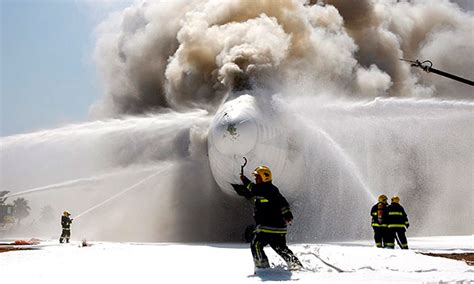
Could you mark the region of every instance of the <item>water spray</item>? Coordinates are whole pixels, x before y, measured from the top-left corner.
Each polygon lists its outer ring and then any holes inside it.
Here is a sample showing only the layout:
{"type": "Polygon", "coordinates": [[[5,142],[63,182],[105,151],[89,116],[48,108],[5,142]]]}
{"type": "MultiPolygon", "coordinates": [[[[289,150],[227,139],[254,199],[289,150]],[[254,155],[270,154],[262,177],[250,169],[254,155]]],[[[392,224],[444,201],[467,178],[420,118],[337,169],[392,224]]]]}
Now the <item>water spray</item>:
{"type": "Polygon", "coordinates": [[[6,195],[5,198],[9,198],[19,196],[23,196],[41,192],[48,191],[55,189],[60,189],[64,188],[71,189],[72,187],[76,187],[80,185],[85,185],[96,182],[102,180],[102,178],[100,177],[94,177],[90,178],[84,178],[73,180],[63,182],[34,188],[15,193],[9,194],[6,195]]]}
{"type": "MultiPolygon", "coordinates": [[[[4,198],[9,198],[19,196],[23,196],[52,190],[65,189],[70,190],[74,188],[82,189],[83,186],[101,181],[102,181],[118,174],[122,174],[119,172],[117,173],[112,173],[94,176],[92,177],[75,179],[47,185],[33,188],[20,191],[20,192],[6,194],[4,198]]],[[[148,169],[144,171],[151,171],[148,169]]]]}
{"type": "Polygon", "coordinates": [[[148,180],[163,172],[169,168],[171,167],[171,165],[149,176],[130,186],[116,194],[109,198],[99,203],[84,211],[77,215],[74,219],[76,220],[81,217],[89,213],[98,208],[99,208],[113,200],[125,193],[131,190],[136,188],[140,185],[144,183],[148,180]]]}

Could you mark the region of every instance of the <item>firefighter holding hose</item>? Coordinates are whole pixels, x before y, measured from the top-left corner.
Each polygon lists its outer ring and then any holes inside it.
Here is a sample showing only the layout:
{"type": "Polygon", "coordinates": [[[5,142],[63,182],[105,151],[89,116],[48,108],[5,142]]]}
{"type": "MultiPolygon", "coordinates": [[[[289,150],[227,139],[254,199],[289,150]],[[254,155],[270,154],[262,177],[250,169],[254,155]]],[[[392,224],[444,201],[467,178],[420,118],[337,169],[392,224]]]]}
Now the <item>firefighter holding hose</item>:
{"type": "Polygon", "coordinates": [[[62,243],[65,241],[67,243],[69,243],[70,235],[71,235],[70,226],[73,220],[74,219],[70,218],[71,214],[66,210],[61,218],[62,233],[59,241],[62,243]]]}

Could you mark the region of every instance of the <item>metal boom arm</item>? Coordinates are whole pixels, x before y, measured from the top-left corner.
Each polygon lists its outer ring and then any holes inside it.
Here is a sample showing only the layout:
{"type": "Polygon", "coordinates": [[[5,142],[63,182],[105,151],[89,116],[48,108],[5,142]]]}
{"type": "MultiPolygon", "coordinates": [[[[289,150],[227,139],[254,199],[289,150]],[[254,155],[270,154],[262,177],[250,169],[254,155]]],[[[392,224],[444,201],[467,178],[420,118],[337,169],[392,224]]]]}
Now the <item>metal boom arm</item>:
{"type": "Polygon", "coordinates": [[[426,72],[429,73],[431,72],[463,83],[472,86],[474,86],[474,81],[469,80],[449,73],[433,68],[433,64],[430,60],[426,60],[422,62],[418,60],[415,61],[411,60],[404,59],[400,59],[400,60],[410,62],[412,67],[418,67],[422,69],[426,72]]]}

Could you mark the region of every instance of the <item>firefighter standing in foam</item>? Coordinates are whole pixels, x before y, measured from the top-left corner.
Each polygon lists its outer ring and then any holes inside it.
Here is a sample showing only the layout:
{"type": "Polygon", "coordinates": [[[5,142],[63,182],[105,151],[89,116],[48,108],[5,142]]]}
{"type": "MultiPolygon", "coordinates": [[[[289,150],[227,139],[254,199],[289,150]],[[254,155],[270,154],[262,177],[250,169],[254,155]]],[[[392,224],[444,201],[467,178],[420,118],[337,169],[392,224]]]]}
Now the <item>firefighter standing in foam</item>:
{"type": "Polygon", "coordinates": [[[409,222],[405,211],[403,207],[399,204],[400,200],[399,196],[393,196],[391,199],[391,203],[388,209],[388,243],[391,244],[388,248],[394,248],[394,242],[395,238],[398,238],[400,247],[403,249],[408,249],[408,244],[405,232],[409,226],[409,222]]]}
{"type": "Polygon", "coordinates": [[[378,203],[372,207],[371,212],[372,221],[371,225],[374,231],[374,238],[376,247],[389,247],[394,245],[393,240],[390,245],[387,234],[388,230],[388,208],[387,197],[384,193],[378,197],[378,203]]]}
{"type": "Polygon", "coordinates": [[[63,243],[64,241],[67,243],[69,243],[70,235],[71,235],[70,228],[70,224],[71,224],[73,220],[70,216],[71,215],[68,211],[64,211],[63,215],[61,219],[62,233],[60,239],[60,243],[63,243]]]}
{"type": "Polygon", "coordinates": [[[248,178],[241,174],[242,186],[233,185],[237,193],[249,199],[253,197],[254,203],[254,217],[256,224],[253,238],[251,242],[251,249],[256,270],[257,269],[270,267],[268,259],[263,249],[266,245],[270,245],[287,263],[290,270],[297,270],[302,268],[302,264],[286,244],[287,224],[292,224],[293,216],[286,199],[281,194],[276,186],[272,184],[272,175],[270,169],[265,166],[258,166],[253,173],[256,183],[251,182],[248,178]]]}

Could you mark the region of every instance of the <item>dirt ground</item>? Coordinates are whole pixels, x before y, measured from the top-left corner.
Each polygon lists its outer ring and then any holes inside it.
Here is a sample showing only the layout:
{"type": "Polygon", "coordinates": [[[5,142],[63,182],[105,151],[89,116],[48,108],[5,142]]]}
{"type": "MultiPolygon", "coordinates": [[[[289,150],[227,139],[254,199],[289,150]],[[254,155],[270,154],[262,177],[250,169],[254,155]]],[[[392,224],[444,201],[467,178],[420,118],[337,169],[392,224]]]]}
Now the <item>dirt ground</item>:
{"type": "Polygon", "coordinates": [[[25,247],[9,245],[0,245],[0,253],[5,252],[11,251],[24,250],[32,250],[37,249],[39,248],[25,247]]]}
{"type": "Polygon", "coordinates": [[[474,266],[474,253],[452,253],[448,254],[444,253],[420,253],[428,256],[439,257],[443,257],[451,259],[463,261],[467,263],[468,265],[473,266],[474,266]]]}

